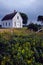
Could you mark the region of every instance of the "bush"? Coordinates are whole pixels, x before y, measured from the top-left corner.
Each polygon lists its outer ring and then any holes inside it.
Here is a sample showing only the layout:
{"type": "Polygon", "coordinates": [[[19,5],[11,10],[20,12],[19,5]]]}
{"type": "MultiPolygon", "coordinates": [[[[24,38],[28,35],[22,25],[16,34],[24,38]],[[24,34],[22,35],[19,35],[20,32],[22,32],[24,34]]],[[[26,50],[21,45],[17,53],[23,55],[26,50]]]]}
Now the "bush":
{"type": "Polygon", "coordinates": [[[7,33],[5,34],[6,33],[1,33],[0,36],[0,61],[1,61],[0,65],[43,65],[43,35],[41,36],[42,35],[39,36],[35,34],[33,35],[24,36],[20,36],[12,34],[7,33]]]}
{"type": "Polygon", "coordinates": [[[28,25],[28,29],[35,31],[38,31],[39,28],[40,30],[41,26],[41,25],[31,23],[28,25]]]}

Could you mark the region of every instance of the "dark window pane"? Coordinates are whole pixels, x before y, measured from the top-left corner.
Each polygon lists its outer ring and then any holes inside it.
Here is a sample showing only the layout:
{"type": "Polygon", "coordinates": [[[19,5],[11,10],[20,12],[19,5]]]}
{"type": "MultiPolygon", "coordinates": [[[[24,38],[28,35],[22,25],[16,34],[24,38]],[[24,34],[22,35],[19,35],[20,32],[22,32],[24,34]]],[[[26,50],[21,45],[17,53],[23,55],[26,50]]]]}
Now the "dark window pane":
{"type": "Polygon", "coordinates": [[[17,16],[17,19],[19,19],[19,16],[17,16]]]}
{"type": "Polygon", "coordinates": [[[10,27],[10,22],[9,25],[10,27]]]}
{"type": "Polygon", "coordinates": [[[7,23],[6,21],[6,25],[7,27],[7,23]]]}
{"type": "Polygon", "coordinates": [[[4,22],[3,25],[4,27],[4,22]]]}

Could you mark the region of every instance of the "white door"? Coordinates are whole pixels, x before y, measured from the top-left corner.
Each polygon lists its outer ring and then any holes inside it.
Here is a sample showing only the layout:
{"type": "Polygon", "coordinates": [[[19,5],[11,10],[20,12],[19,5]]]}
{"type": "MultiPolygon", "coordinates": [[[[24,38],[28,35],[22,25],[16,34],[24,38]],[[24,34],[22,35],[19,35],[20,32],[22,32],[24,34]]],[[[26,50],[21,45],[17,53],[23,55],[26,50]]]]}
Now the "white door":
{"type": "Polygon", "coordinates": [[[20,22],[17,22],[16,24],[17,28],[20,28],[20,22]]]}

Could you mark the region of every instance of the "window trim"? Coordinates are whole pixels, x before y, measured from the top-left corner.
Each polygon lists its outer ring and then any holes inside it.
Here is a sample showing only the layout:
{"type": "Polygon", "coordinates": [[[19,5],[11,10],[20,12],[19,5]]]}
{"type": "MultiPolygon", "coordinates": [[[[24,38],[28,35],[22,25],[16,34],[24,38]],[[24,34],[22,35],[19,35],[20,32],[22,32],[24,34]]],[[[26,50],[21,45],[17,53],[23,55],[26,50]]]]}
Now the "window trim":
{"type": "Polygon", "coordinates": [[[6,21],[6,25],[7,27],[7,23],[6,21]]]}
{"type": "Polygon", "coordinates": [[[9,25],[10,27],[10,23],[9,21],[9,25]]]}
{"type": "Polygon", "coordinates": [[[4,22],[3,25],[4,27],[4,22]]]}
{"type": "Polygon", "coordinates": [[[19,16],[17,16],[17,19],[19,19],[19,16]]]}

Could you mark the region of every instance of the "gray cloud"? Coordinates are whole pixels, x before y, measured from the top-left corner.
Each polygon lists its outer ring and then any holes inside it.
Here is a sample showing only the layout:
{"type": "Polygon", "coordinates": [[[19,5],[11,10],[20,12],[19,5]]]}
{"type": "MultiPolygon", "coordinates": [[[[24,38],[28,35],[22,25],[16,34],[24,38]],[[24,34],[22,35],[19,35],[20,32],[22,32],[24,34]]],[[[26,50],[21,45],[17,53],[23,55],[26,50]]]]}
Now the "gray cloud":
{"type": "Polygon", "coordinates": [[[0,0],[0,17],[2,17],[6,14],[12,12],[13,12],[14,9],[18,11],[19,11],[23,12],[27,14],[30,20],[34,20],[37,19],[38,14],[39,15],[43,15],[43,0],[0,0]]]}

